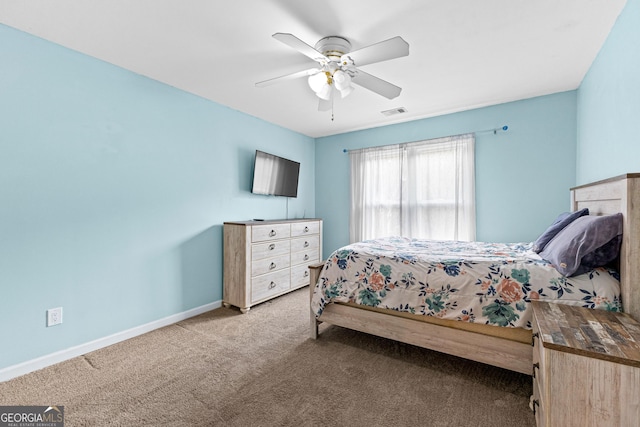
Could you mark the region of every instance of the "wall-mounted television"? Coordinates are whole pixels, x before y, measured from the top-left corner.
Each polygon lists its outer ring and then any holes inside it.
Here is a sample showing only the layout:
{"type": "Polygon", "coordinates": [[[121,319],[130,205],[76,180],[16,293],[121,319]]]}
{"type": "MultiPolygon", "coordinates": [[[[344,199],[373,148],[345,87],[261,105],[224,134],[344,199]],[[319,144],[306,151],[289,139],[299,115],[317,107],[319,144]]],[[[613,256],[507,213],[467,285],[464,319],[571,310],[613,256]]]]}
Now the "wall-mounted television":
{"type": "Polygon", "coordinates": [[[259,194],[293,197],[297,197],[298,184],[300,163],[258,150],[256,150],[254,166],[252,193],[259,194]]]}

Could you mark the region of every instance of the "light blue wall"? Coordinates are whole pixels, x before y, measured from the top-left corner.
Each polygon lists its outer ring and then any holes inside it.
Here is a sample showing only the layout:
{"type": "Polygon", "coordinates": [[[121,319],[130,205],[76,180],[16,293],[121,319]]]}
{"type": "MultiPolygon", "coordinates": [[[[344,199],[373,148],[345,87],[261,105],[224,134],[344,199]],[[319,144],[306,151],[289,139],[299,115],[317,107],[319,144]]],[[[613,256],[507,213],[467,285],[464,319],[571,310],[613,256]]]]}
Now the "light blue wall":
{"type": "Polygon", "coordinates": [[[640,0],[629,0],[604,45],[578,90],[577,105],[577,185],[626,173],[640,172],[640,138],[639,134],[640,110],[640,0]]]}
{"type": "Polygon", "coordinates": [[[569,209],[569,188],[575,184],[576,104],[576,92],[571,91],[562,93],[411,122],[338,135],[318,139],[316,146],[316,215],[324,219],[324,257],[328,256],[332,250],[348,243],[349,229],[349,156],[342,150],[407,142],[494,128],[509,125],[508,132],[481,132],[476,135],[476,176],[477,240],[509,242],[532,241],[547,227],[560,212],[569,209]]]}
{"type": "Polygon", "coordinates": [[[314,216],[314,140],[7,27],[0,26],[0,369],[220,300],[222,296],[222,222],[255,218],[285,218],[287,199],[249,194],[254,151],[260,149],[301,162],[300,197],[289,201],[289,217],[314,216]],[[45,328],[45,310],[60,306],[64,308],[64,324],[45,328]]]}

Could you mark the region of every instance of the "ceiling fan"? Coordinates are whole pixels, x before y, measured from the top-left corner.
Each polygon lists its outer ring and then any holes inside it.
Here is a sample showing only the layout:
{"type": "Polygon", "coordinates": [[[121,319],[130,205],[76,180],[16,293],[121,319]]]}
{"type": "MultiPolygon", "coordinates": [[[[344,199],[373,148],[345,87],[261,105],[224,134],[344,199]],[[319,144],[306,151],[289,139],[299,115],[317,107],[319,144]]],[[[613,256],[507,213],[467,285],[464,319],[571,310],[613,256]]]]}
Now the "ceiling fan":
{"type": "Polygon", "coordinates": [[[275,33],[273,37],[317,62],[319,66],[290,74],[256,83],[256,87],[263,87],[284,81],[303,77],[307,77],[309,85],[320,99],[318,110],[323,111],[329,110],[332,106],[332,100],[337,93],[343,98],[349,95],[353,90],[352,83],[365,88],[390,99],[397,97],[401,93],[401,88],[386,81],[360,70],[359,66],[380,62],[409,55],[409,44],[398,36],[351,52],[351,44],[346,38],[338,36],[331,36],[322,38],[312,47],[292,34],[286,33],[275,33]]]}

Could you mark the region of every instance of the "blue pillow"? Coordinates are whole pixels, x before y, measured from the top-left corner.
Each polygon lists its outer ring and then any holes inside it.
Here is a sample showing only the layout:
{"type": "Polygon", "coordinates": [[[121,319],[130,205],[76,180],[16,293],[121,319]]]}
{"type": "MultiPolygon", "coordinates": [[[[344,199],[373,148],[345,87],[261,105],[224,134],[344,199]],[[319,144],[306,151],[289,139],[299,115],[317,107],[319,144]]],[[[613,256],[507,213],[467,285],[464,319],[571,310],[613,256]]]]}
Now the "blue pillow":
{"type": "Polygon", "coordinates": [[[566,212],[559,215],[556,219],[534,243],[532,248],[536,253],[540,253],[553,237],[554,237],[568,225],[578,218],[589,214],[588,208],[585,208],[578,211],[572,212],[566,212]]]}
{"type": "MultiPolygon", "coordinates": [[[[548,243],[540,254],[540,256],[550,262],[564,277],[582,273],[586,270],[582,265],[583,257],[592,262],[603,256],[602,254],[592,254],[596,251],[604,250],[603,246],[610,244],[616,252],[606,254],[605,258],[617,257],[620,245],[617,237],[622,235],[623,217],[621,212],[613,215],[599,216],[585,216],[578,218],[564,228],[548,243]],[[610,243],[613,239],[614,244],[610,243]]],[[[593,265],[589,268],[597,267],[593,265]]]]}

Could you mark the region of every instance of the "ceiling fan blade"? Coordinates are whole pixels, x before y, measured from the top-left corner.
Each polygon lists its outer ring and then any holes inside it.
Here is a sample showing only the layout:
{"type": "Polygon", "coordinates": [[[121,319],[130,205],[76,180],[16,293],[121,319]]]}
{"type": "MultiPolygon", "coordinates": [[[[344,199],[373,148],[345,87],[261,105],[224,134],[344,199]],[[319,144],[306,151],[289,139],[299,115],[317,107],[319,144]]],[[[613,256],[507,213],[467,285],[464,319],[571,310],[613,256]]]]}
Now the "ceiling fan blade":
{"type": "Polygon", "coordinates": [[[291,80],[302,77],[306,77],[321,71],[319,68],[313,68],[282,76],[262,81],[255,84],[256,87],[264,87],[268,86],[285,81],[291,80]]]}
{"type": "Polygon", "coordinates": [[[271,36],[298,51],[304,55],[320,63],[329,62],[329,59],[323,54],[319,52],[312,47],[301,40],[295,36],[289,33],[276,33],[271,36]]]}
{"type": "Polygon", "coordinates": [[[363,87],[381,95],[389,99],[393,99],[400,95],[402,90],[401,88],[379,78],[357,69],[357,74],[352,79],[353,83],[363,87]]]}
{"type": "Polygon", "coordinates": [[[392,59],[409,55],[409,44],[399,36],[368,46],[349,53],[343,56],[349,57],[356,66],[360,66],[392,59]]]}

